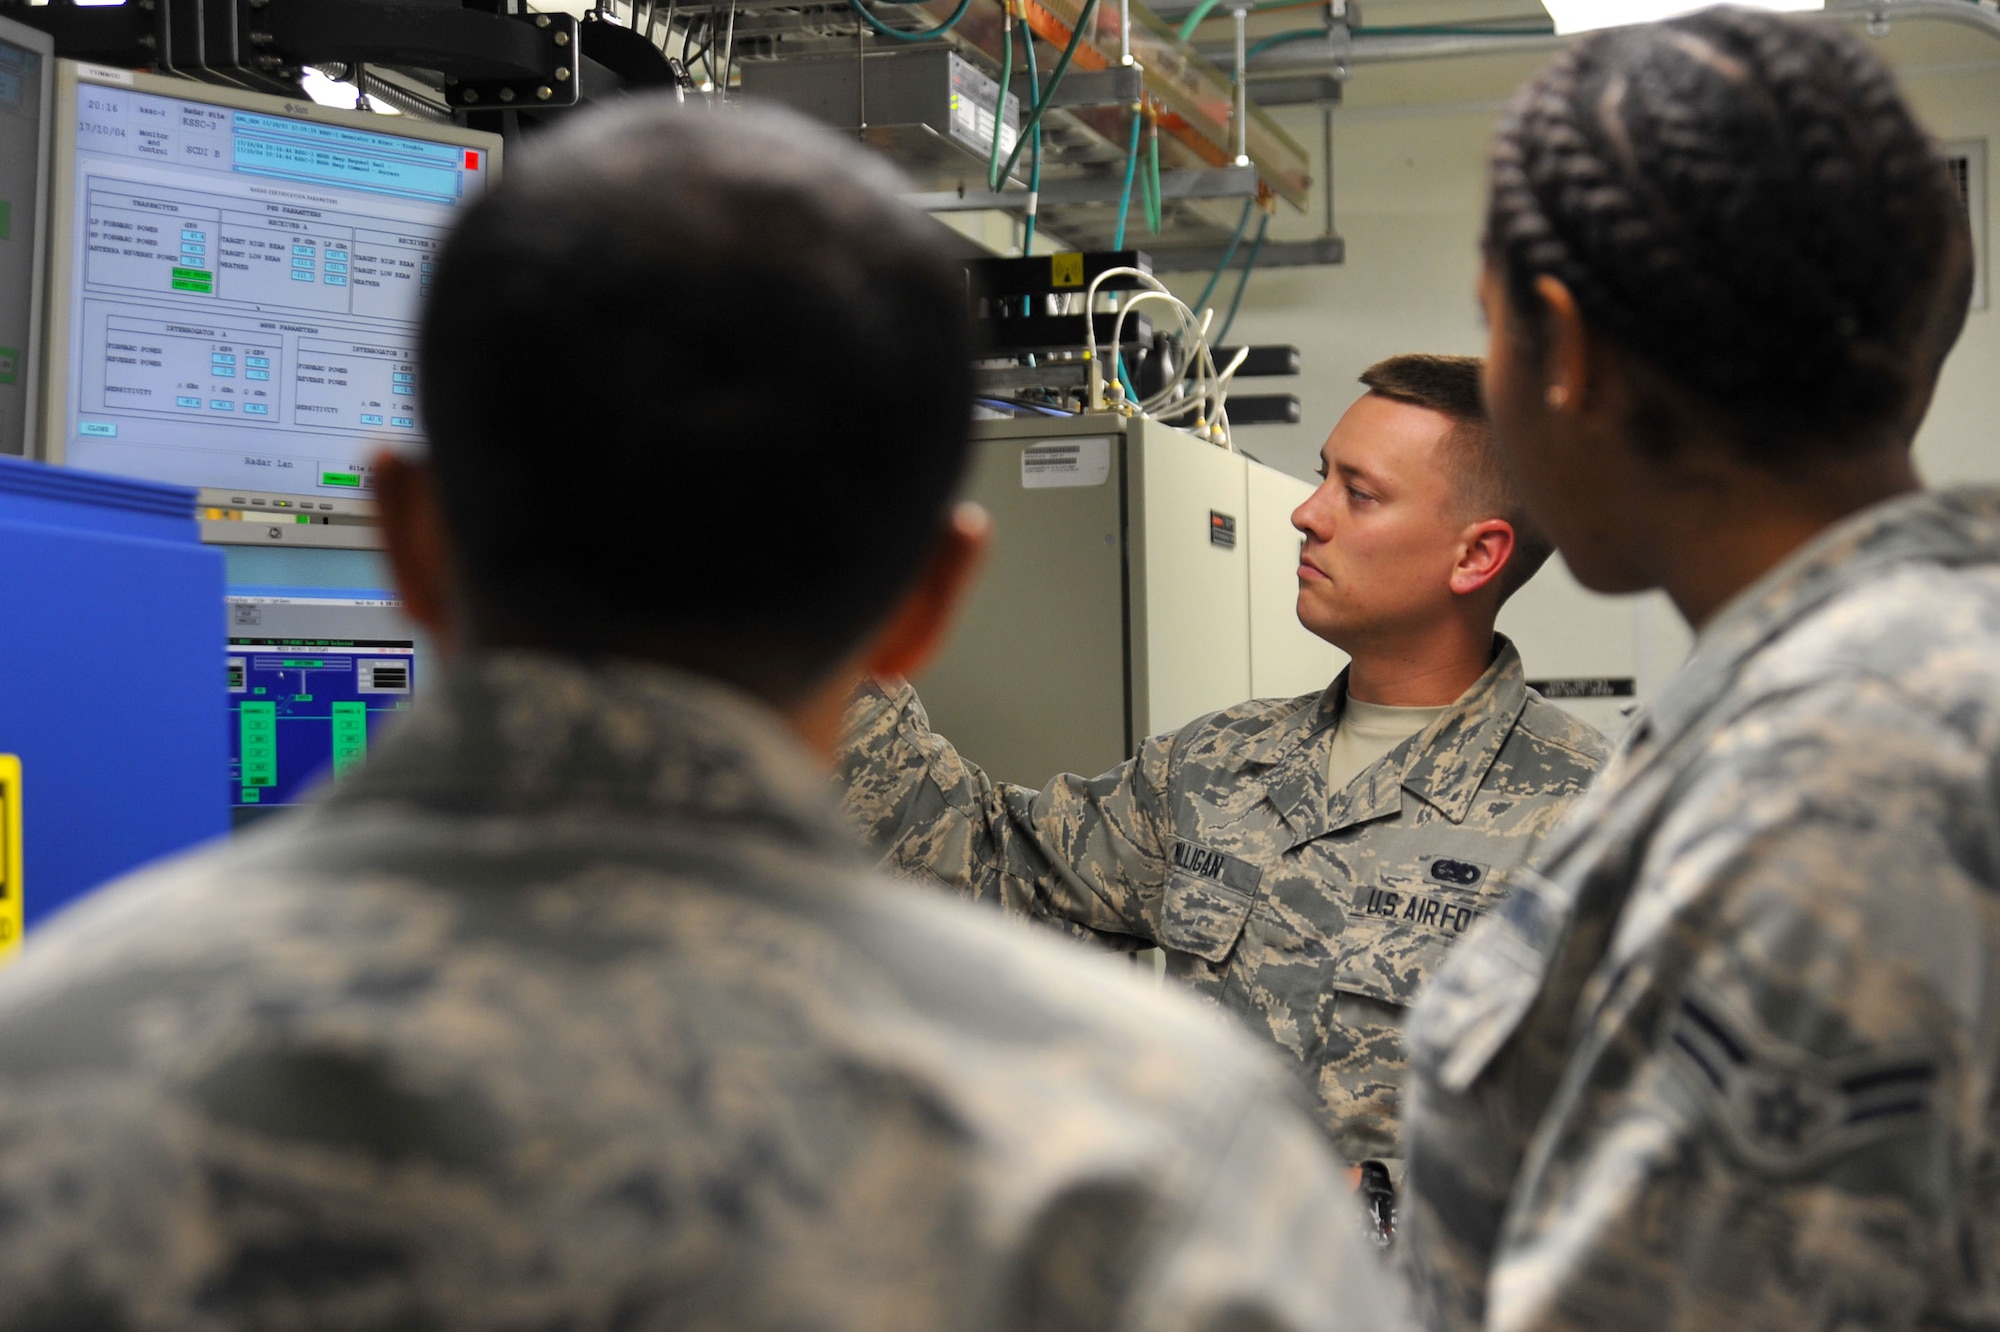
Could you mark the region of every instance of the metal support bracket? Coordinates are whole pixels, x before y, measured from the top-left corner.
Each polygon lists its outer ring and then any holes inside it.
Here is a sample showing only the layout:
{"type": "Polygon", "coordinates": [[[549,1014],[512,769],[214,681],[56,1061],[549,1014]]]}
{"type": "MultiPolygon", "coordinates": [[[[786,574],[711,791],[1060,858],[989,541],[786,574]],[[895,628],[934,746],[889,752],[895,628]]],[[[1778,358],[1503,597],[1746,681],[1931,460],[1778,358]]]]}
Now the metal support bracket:
{"type": "Polygon", "coordinates": [[[300,65],[357,62],[442,71],[458,80],[447,87],[447,99],[455,106],[503,104],[569,106],[578,103],[577,19],[566,14],[493,14],[451,3],[410,3],[406,0],[130,0],[125,4],[79,7],[71,3],[31,6],[0,0],[0,13],[30,21],[56,36],[59,54],[130,67],[152,67],[217,82],[280,91],[293,87],[300,65]]]}
{"type": "MultiPolygon", "coordinates": [[[[1267,242],[1258,253],[1257,269],[1339,265],[1344,262],[1344,239],[1334,236],[1294,242],[1267,242]]],[[[1156,273],[1211,271],[1222,262],[1226,247],[1221,245],[1148,247],[1156,273]]],[[[1247,247],[1239,246],[1236,258],[1240,260],[1247,252],[1247,247]]]]}
{"type": "Polygon", "coordinates": [[[445,91],[447,103],[456,109],[486,109],[576,106],[581,98],[579,22],[575,16],[561,13],[521,13],[507,16],[532,27],[540,39],[542,68],[527,77],[512,77],[447,80],[445,91]]]}
{"type": "MultiPolygon", "coordinates": [[[[1070,71],[1056,88],[1054,96],[1049,105],[1053,108],[1089,106],[1127,106],[1142,99],[1144,88],[1143,72],[1137,65],[1124,65],[1089,71],[1070,71]]],[[[1041,81],[1042,95],[1047,96],[1050,80],[1046,75],[1041,81]]]]}
{"type": "MultiPolygon", "coordinates": [[[[1255,167],[1244,166],[1163,172],[1160,177],[1162,200],[1224,199],[1256,197],[1259,177],[1255,167]]],[[[1122,175],[1116,172],[1068,180],[1045,181],[1038,195],[1039,208],[1100,204],[1115,207],[1122,195],[1122,175]]],[[[931,213],[1025,209],[1029,197],[1026,191],[979,192],[947,191],[904,195],[904,201],[919,210],[931,213]]]]}
{"type": "Polygon", "coordinates": [[[1047,364],[1037,366],[975,367],[974,378],[977,389],[983,392],[1003,392],[1042,388],[1084,388],[1088,382],[1087,366],[1082,361],[1047,364]]]}

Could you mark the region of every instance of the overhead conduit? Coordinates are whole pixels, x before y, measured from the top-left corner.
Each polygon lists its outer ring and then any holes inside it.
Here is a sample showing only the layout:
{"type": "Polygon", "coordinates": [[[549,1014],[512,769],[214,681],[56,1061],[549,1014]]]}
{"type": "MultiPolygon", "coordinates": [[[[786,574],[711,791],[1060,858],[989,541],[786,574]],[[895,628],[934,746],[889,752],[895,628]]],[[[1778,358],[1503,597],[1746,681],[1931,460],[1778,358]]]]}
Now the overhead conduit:
{"type": "MultiPolygon", "coordinates": [[[[1390,62],[1555,51],[1569,39],[1550,32],[1480,32],[1467,27],[1440,27],[1427,31],[1407,29],[1376,32],[1336,33],[1314,39],[1291,40],[1268,47],[1248,61],[1253,76],[1325,73],[1331,68],[1390,62]]],[[[1876,23],[1912,20],[1953,22],[2000,40],[2000,0],[1831,0],[1818,17],[1847,22],[1876,23]]],[[[1202,48],[1202,54],[1226,72],[1234,67],[1231,47],[1202,48]]]]}

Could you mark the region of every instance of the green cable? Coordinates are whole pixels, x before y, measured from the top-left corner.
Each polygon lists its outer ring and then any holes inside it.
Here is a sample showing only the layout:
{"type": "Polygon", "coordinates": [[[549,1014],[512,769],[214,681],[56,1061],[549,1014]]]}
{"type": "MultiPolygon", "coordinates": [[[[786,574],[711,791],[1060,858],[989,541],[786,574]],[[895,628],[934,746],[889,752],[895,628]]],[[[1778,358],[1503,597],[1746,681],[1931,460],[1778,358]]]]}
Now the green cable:
{"type": "MultiPolygon", "coordinates": [[[[997,190],[999,186],[998,170],[1006,100],[1009,94],[1013,69],[1013,13],[1011,7],[1005,11],[1002,68],[1002,73],[994,111],[995,122],[989,161],[989,190],[997,190]]],[[[1032,44],[1032,33],[1029,38],[1032,44]]]]}
{"type": "MultiPolygon", "coordinates": [[[[1357,27],[1351,30],[1355,36],[1413,36],[1444,35],[1505,37],[1510,36],[1545,36],[1554,34],[1553,25],[1542,20],[1537,26],[1516,28],[1500,28],[1454,25],[1413,25],[1357,27]]],[[[1535,19],[1508,20],[1512,22],[1535,23],[1535,19]]]]}
{"type": "Polygon", "coordinates": [[[1194,31],[1205,18],[1214,10],[1221,0],[1202,0],[1186,17],[1177,32],[1178,39],[1184,43],[1190,40],[1194,31]]]}
{"type": "Polygon", "coordinates": [[[1238,285],[1226,318],[1219,333],[1210,346],[1224,345],[1247,287],[1248,279],[1255,266],[1268,229],[1270,214],[1266,213],[1260,221],[1259,228],[1239,279],[1238,285]]]}
{"type": "MultiPolygon", "coordinates": [[[[1128,144],[1126,172],[1119,205],[1117,225],[1112,246],[1113,252],[1123,250],[1129,209],[1136,177],[1139,154],[1139,139],[1142,127],[1143,107],[1135,104],[1132,115],[1132,130],[1128,144]]],[[[1123,358],[1122,347],[1117,349],[1116,371],[1128,400],[1134,403],[1138,401],[1135,384],[1123,358]]],[[[1091,317],[1087,308],[1084,317],[1091,317]]],[[[1114,309],[1118,299],[1114,294],[1114,309]]]]}
{"type": "MultiPolygon", "coordinates": [[[[1402,27],[1357,28],[1352,30],[1354,36],[1399,36],[1454,35],[1502,37],[1547,35],[1554,29],[1510,31],[1506,30],[1436,26],[1408,26],[1402,27]]],[[[1273,47],[1291,42],[1328,37],[1325,27],[1289,30],[1264,38],[1249,46],[1245,53],[1244,63],[1246,67],[1260,54],[1273,47]]]]}
{"type": "Polygon", "coordinates": [[[1151,234],[1160,234],[1163,222],[1163,201],[1161,192],[1158,124],[1155,118],[1149,147],[1145,197],[1148,211],[1148,221],[1151,234]]]}
{"type": "MultiPolygon", "coordinates": [[[[1554,33],[1553,25],[1545,19],[1524,16],[1495,21],[1523,26],[1502,28],[1451,24],[1417,25],[1357,26],[1350,29],[1353,36],[1540,36],[1554,33]]],[[[1195,30],[1213,11],[1222,0],[1203,0],[1185,18],[1177,32],[1178,39],[1184,43],[1191,39],[1195,30]]],[[[1256,44],[1245,57],[1283,41],[1298,40],[1304,37],[1326,35],[1326,29],[1322,27],[1278,36],[1256,44]]],[[[1308,7],[1299,0],[1260,0],[1251,6],[1252,11],[1282,10],[1308,7]]]]}
{"type": "Polygon", "coordinates": [[[1191,308],[1198,318],[1228,267],[1246,231],[1248,221],[1255,204],[1254,198],[1246,199],[1242,213],[1233,235],[1224,252],[1220,262],[1205,286],[1200,296],[1191,308]]]}
{"type": "MultiPolygon", "coordinates": [[[[1221,0],[1204,0],[1184,19],[1177,33],[1179,40],[1185,42],[1190,40],[1195,30],[1214,10],[1221,0]]],[[[1249,7],[1254,11],[1307,7],[1308,0],[1304,4],[1299,0],[1261,0],[1249,7]]]]}
{"type": "Polygon", "coordinates": [[[1136,104],[1132,113],[1132,127],[1128,145],[1126,170],[1118,208],[1117,223],[1112,246],[1113,251],[1123,251],[1130,203],[1131,203],[1139,158],[1139,143],[1142,125],[1142,112],[1136,104]]]}
{"type": "MultiPolygon", "coordinates": [[[[1042,148],[1042,130],[1037,123],[1032,129],[1031,161],[1029,187],[1030,194],[1038,194],[1041,174],[1042,148]]],[[[1031,87],[1039,89],[1039,82],[1035,49],[1035,34],[1031,28],[1025,33],[1026,63],[1031,87]]],[[[1031,252],[1036,225],[1036,211],[1030,211],[1026,218],[1022,252],[1024,256],[1031,252]]],[[[1031,302],[1033,298],[1024,298],[1024,304],[1031,302]]],[[[1004,100],[1000,105],[1004,111],[1004,100]]]]}
{"type": "MultiPolygon", "coordinates": [[[[1028,133],[1038,127],[1080,44],[1083,32],[1099,0],[1084,0],[1083,8],[1079,14],[1068,43],[1064,48],[1054,69],[1049,87],[1039,93],[1027,122],[1023,126],[1012,153],[1000,173],[1001,181],[1008,179],[1025,146],[1028,133]]],[[[850,4],[858,5],[861,0],[849,0],[850,4]]]]}
{"type": "Polygon", "coordinates": [[[1327,37],[1326,28],[1316,28],[1290,30],[1263,39],[1249,46],[1245,54],[1245,62],[1246,66],[1262,52],[1275,46],[1295,41],[1327,37]]]}
{"type": "Polygon", "coordinates": [[[957,25],[969,9],[971,0],[962,0],[950,16],[941,24],[930,29],[914,33],[901,31],[883,23],[864,7],[861,0],[847,0],[852,10],[877,33],[903,42],[922,42],[940,39],[957,25]]]}

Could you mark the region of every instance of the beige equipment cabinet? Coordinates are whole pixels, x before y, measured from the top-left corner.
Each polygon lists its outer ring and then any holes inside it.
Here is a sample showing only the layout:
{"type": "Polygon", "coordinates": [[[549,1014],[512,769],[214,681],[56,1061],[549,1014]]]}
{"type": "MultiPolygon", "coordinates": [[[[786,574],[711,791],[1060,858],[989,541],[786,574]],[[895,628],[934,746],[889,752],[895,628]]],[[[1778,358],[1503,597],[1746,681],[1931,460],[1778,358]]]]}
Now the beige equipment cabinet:
{"type": "Polygon", "coordinates": [[[992,556],[944,654],[917,684],[936,730],[997,779],[1039,787],[1058,772],[1100,773],[1131,756],[1139,740],[1252,697],[1287,697],[1323,689],[1339,668],[1335,651],[1299,626],[1294,611],[1299,537],[1288,518],[1311,486],[1173,428],[1110,416],[992,421],[977,424],[968,495],[990,511],[995,527],[992,556]]]}

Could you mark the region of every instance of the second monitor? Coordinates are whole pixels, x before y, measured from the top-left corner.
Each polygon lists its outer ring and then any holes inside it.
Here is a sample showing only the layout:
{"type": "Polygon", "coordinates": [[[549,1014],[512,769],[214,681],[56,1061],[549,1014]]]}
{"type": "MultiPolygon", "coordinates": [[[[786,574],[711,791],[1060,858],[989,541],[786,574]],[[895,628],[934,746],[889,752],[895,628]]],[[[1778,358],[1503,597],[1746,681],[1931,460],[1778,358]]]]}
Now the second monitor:
{"type": "Polygon", "coordinates": [[[236,826],[297,802],[330,773],[336,781],[363,761],[378,730],[407,708],[418,686],[419,642],[391,592],[386,590],[240,585],[229,590],[228,682],[230,725],[230,803],[236,826]]]}
{"type": "Polygon", "coordinates": [[[305,496],[316,509],[341,508],[372,490],[369,459],[384,441],[416,437],[415,344],[420,306],[454,211],[484,191],[498,165],[499,137],[413,119],[347,111],[159,77],[63,63],[56,92],[46,444],[48,461],[200,488],[204,504],[236,509],[255,496],[305,496]]]}

